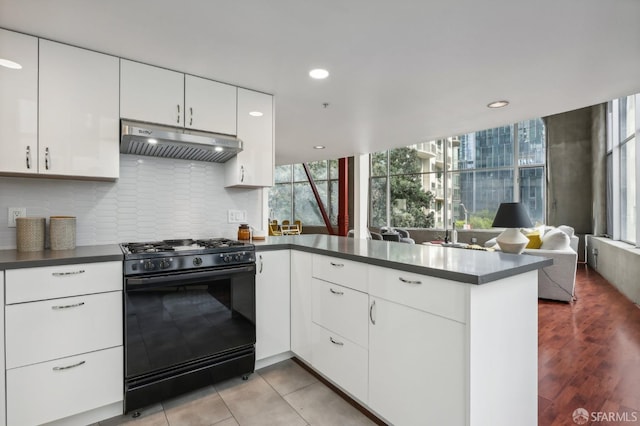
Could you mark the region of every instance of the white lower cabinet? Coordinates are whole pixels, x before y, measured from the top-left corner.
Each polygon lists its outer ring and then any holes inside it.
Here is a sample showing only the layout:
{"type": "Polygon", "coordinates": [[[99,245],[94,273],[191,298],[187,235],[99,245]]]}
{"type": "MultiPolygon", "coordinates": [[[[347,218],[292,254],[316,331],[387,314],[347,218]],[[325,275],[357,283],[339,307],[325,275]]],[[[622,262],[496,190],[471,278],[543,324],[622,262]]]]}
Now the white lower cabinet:
{"type": "Polygon", "coordinates": [[[97,350],[122,345],[122,291],[111,292],[5,306],[5,316],[7,324],[5,337],[6,341],[6,368],[10,369],[44,361],[97,350]]]}
{"type": "Polygon", "coordinates": [[[120,401],[123,397],[123,363],[123,350],[121,346],[13,369],[7,371],[7,425],[34,425],[46,423],[120,401]]]}
{"type": "Polygon", "coordinates": [[[256,284],[256,359],[259,360],[291,350],[290,338],[290,250],[285,250],[260,252],[256,254],[257,259],[256,284]]]}
{"type": "Polygon", "coordinates": [[[6,390],[6,417],[8,425],[34,425],[58,421],[62,424],[82,424],[93,423],[122,413],[123,389],[123,360],[122,261],[89,263],[38,267],[4,271],[6,296],[5,316],[6,390]]]}
{"type": "Polygon", "coordinates": [[[395,425],[465,425],[466,387],[465,325],[448,319],[375,297],[370,297],[371,303],[369,334],[369,407],[395,425]]]}
{"type": "Polygon", "coordinates": [[[291,350],[299,357],[308,362],[311,362],[312,344],[311,340],[312,308],[311,296],[312,292],[312,254],[309,253],[292,250],[290,260],[291,258],[291,350]]]}
{"type": "Polygon", "coordinates": [[[368,363],[368,353],[366,349],[341,336],[314,323],[312,327],[312,355],[311,362],[312,366],[357,399],[366,404],[368,392],[367,385],[368,363]]]}

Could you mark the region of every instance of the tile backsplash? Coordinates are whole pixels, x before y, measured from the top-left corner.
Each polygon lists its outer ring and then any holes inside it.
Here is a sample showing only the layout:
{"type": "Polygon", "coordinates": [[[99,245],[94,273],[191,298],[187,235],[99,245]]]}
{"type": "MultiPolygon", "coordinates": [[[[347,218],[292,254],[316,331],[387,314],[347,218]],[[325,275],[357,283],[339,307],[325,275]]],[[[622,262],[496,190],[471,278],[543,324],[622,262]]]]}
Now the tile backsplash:
{"type": "Polygon", "coordinates": [[[7,227],[7,207],[26,207],[28,216],[47,217],[58,215],[76,216],[76,245],[106,244],[133,241],[146,241],[177,238],[236,237],[238,224],[227,224],[227,209],[247,210],[249,224],[257,227],[261,221],[262,189],[224,189],[224,164],[127,155],[120,155],[120,179],[114,182],[80,181],[63,179],[0,177],[0,249],[11,249],[16,247],[16,229],[7,227]]]}

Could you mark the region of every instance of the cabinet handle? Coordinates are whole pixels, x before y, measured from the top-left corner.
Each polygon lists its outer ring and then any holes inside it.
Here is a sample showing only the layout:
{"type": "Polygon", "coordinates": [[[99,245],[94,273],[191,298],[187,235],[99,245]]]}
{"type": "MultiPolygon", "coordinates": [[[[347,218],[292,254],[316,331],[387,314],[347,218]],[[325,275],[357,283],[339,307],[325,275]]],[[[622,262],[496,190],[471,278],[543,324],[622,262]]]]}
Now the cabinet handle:
{"type": "Polygon", "coordinates": [[[49,149],[47,146],[45,149],[45,169],[48,170],[49,170],[50,166],[50,154],[49,149]]]}
{"type": "Polygon", "coordinates": [[[263,259],[262,255],[259,256],[260,262],[259,273],[262,273],[263,269],[263,259]]]}
{"type": "Polygon", "coordinates": [[[52,309],[55,310],[60,310],[72,308],[82,306],[86,304],[83,302],[79,302],[79,303],[68,305],[60,305],[52,306],[52,309]]]}
{"type": "Polygon", "coordinates": [[[191,126],[193,122],[193,109],[194,108],[190,107],[190,121],[189,125],[191,126]]]}
{"type": "Polygon", "coordinates": [[[180,121],[180,106],[181,105],[177,104],[177,122],[179,125],[180,121]]]}
{"type": "Polygon", "coordinates": [[[26,165],[27,169],[30,169],[31,167],[31,155],[30,146],[27,146],[26,149],[26,165]]]}
{"type": "Polygon", "coordinates": [[[334,340],[331,336],[330,339],[331,343],[332,343],[339,346],[343,346],[344,344],[345,343],[334,340]]]}
{"type": "Polygon", "coordinates": [[[373,313],[375,306],[375,300],[373,300],[370,306],[369,313],[371,323],[374,325],[376,324],[376,322],[373,315],[374,315],[373,313]]]}
{"type": "Polygon", "coordinates": [[[58,371],[65,370],[77,367],[82,365],[86,363],[86,361],[81,361],[77,363],[72,365],[60,367],[53,367],[54,372],[55,371],[58,371]]]}
{"type": "Polygon", "coordinates": [[[342,295],[345,293],[343,292],[334,290],[333,288],[330,288],[330,292],[337,295],[342,295]]]}
{"type": "Polygon", "coordinates": [[[243,182],[244,182],[245,173],[244,168],[244,166],[241,166],[241,177],[240,181],[243,182]]]}
{"type": "Polygon", "coordinates": [[[85,270],[77,270],[79,271],[61,272],[53,272],[52,275],[57,277],[73,275],[77,275],[85,273],[85,270]]]}
{"type": "Polygon", "coordinates": [[[399,280],[405,283],[410,284],[422,284],[422,282],[418,280],[408,280],[401,277],[399,277],[399,280]]]}
{"type": "Polygon", "coordinates": [[[335,267],[341,268],[345,266],[343,265],[345,264],[339,263],[330,262],[331,265],[335,267]]]}

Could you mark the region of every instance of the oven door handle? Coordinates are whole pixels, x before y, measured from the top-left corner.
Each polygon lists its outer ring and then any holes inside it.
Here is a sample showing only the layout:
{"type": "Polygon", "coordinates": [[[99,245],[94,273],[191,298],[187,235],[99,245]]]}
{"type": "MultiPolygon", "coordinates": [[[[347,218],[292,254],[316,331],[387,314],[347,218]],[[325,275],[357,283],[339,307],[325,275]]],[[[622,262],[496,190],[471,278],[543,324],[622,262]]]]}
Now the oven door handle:
{"type": "Polygon", "coordinates": [[[225,276],[230,274],[245,273],[255,273],[256,265],[248,265],[246,266],[220,269],[185,273],[144,277],[126,278],[125,282],[126,286],[146,287],[165,284],[176,284],[176,281],[183,283],[186,281],[197,280],[204,278],[211,278],[225,276]]]}

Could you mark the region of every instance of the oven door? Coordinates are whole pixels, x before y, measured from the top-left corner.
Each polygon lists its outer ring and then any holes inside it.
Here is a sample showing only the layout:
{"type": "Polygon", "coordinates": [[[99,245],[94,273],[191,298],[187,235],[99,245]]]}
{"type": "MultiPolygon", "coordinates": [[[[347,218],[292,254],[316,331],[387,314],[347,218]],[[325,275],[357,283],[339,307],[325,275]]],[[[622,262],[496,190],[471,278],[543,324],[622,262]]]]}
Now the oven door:
{"type": "Polygon", "coordinates": [[[161,275],[125,278],[125,296],[126,328],[125,332],[126,364],[125,375],[127,379],[179,369],[186,365],[200,365],[210,359],[233,356],[233,352],[252,350],[256,340],[255,321],[255,264],[161,275]]]}

